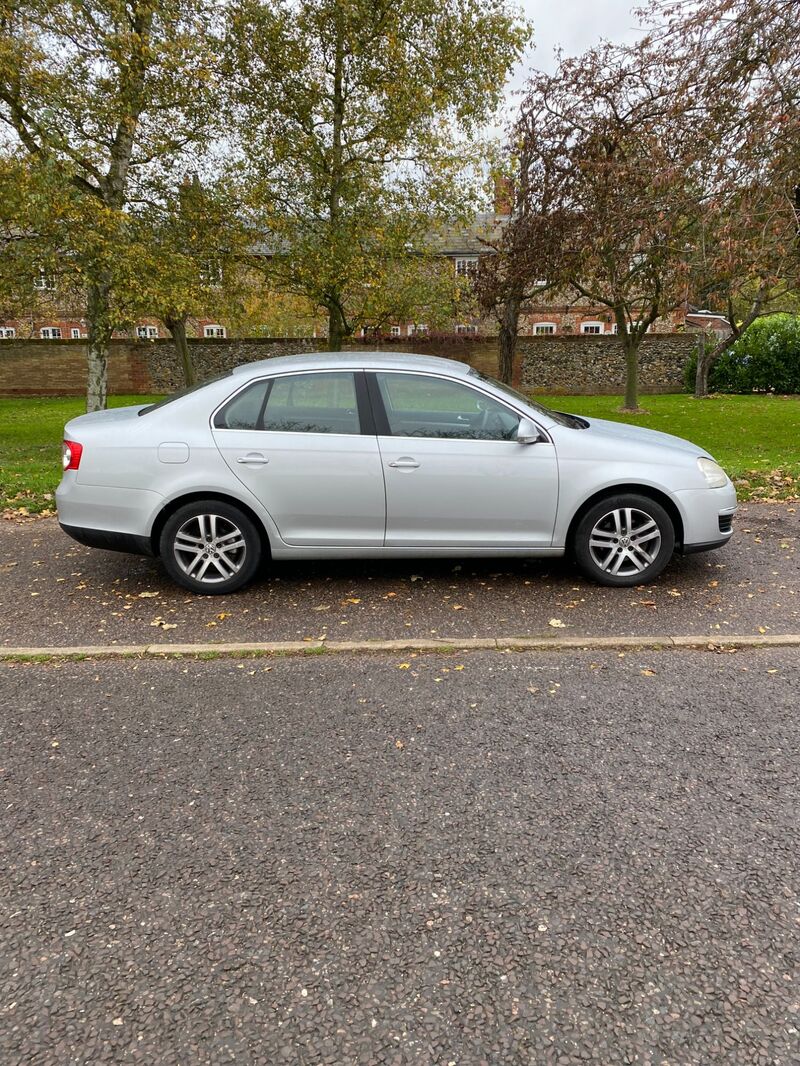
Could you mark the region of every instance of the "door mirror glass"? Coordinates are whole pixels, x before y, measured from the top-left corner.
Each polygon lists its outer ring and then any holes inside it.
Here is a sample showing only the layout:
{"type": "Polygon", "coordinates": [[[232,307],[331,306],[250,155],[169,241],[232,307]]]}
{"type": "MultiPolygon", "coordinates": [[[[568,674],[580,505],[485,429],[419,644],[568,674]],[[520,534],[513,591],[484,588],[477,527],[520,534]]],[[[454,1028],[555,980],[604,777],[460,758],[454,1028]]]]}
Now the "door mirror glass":
{"type": "Polygon", "coordinates": [[[530,444],[538,442],[542,439],[542,435],[538,427],[534,421],[523,416],[520,420],[516,438],[519,443],[526,444],[530,444]]]}

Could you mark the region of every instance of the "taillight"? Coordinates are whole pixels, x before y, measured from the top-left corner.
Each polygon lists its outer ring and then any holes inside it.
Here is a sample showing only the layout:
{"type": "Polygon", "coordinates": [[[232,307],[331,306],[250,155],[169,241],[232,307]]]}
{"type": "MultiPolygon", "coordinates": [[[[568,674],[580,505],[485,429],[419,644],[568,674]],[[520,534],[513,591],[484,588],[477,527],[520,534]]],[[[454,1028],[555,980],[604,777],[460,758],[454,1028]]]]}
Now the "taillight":
{"type": "Polygon", "coordinates": [[[63,452],[62,461],[64,470],[78,470],[80,465],[83,450],[83,446],[79,443],[68,440],[63,440],[63,452]]]}

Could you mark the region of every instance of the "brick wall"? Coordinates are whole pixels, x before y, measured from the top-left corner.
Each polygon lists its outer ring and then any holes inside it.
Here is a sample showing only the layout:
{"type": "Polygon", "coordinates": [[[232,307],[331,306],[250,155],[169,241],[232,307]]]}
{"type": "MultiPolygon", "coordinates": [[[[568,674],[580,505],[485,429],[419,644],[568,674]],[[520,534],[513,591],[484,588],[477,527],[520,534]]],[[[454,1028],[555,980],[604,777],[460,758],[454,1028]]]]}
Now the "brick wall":
{"type": "MultiPolygon", "coordinates": [[[[42,395],[83,395],[86,387],[86,344],[81,341],[14,340],[0,342],[0,396],[42,395]]],[[[116,340],[110,344],[109,367],[109,390],[115,394],[143,394],[171,392],[183,386],[180,360],[171,339],[148,342],[116,340]]],[[[327,349],[325,339],[283,338],[231,339],[190,339],[189,344],[198,379],[203,379],[225,371],[242,363],[327,349]]],[[[493,375],[497,367],[496,340],[458,338],[442,340],[410,339],[398,342],[384,342],[386,352],[420,352],[464,360],[493,375]]],[[[353,351],[374,350],[374,341],[362,343],[353,341],[349,347],[353,351]]]]}
{"type": "MultiPolygon", "coordinates": [[[[81,341],[2,340],[0,344],[0,396],[83,395],[86,390],[86,343],[81,341]]],[[[123,342],[113,342],[109,362],[109,390],[117,394],[144,394],[151,391],[151,378],[148,366],[146,346],[123,342]]]]}
{"type": "MultiPolygon", "coordinates": [[[[514,383],[536,392],[621,393],[624,383],[624,354],[618,338],[608,336],[519,337],[514,383]]],[[[0,396],[46,395],[82,395],[86,388],[86,342],[18,340],[0,342],[0,396]]],[[[172,392],[183,384],[179,359],[171,341],[142,342],[113,340],[109,358],[109,388],[114,394],[146,394],[172,392]]],[[[325,339],[258,339],[189,341],[198,377],[203,379],[245,362],[325,349],[325,339]]],[[[698,340],[690,334],[656,334],[646,337],[641,360],[642,392],[671,392],[683,390],[683,369],[698,340]]],[[[466,337],[449,338],[414,338],[382,343],[382,351],[438,355],[465,361],[491,376],[497,372],[497,339],[466,337]]],[[[374,342],[351,342],[349,350],[364,351],[374,349],[374,342]]]]}

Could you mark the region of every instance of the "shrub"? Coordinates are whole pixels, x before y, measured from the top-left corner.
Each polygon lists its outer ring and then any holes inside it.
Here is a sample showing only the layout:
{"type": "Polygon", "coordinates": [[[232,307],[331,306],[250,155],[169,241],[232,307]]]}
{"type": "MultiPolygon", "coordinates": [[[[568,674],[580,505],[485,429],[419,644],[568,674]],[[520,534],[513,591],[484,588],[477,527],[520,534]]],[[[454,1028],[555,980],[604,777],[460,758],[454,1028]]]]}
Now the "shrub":
{"type": "MultiPolygon", "coordinates": [[[[800,394],[800,315],[776,314],[759,320],[749,327],[734,345],[720,357],[711,369],[709,387],[711,392],[732,393],[772,392],[782,394],[800,394]]],[[[688,391],[693,391],[697,357],[695,353],[686,366],[686,385],[688,391]]]]}

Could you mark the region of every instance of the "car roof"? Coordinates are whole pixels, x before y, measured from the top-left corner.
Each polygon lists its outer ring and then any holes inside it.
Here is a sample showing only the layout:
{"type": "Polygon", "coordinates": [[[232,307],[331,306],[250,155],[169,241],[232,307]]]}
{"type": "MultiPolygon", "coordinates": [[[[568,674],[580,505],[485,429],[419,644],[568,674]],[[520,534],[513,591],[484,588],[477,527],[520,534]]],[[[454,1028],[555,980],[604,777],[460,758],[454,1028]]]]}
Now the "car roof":
{"type": "Polygon", "coordinates": [[[471,371],[469,365],[453,359],[407,353],[389,354],[385,352],[321,352],[283,356],[242,364],[235,368],[234,373],[249,376],[257,376],[267,370],[279,373],[289,370],[295,371],[327,369],[395,369],[446,372],[453,376],[465,376],[471,371]]]}

